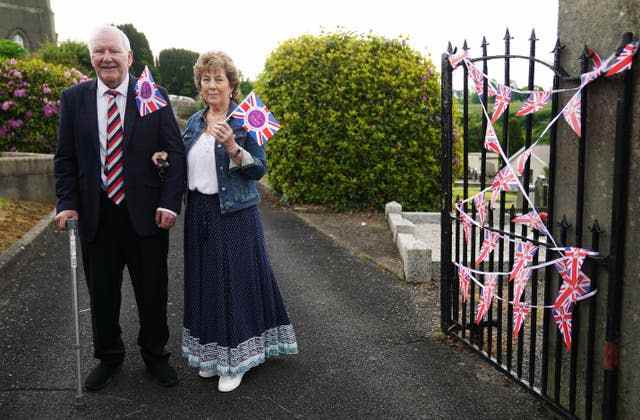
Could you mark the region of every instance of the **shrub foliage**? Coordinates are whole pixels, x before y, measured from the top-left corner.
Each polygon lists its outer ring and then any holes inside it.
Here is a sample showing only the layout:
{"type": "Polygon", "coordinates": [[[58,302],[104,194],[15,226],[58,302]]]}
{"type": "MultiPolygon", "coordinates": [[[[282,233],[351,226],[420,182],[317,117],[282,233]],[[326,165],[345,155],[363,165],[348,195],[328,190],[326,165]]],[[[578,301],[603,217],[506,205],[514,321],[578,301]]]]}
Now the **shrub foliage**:
{"type": "Polygon", "coordinates": [[[432,62],[411,48],[401,39],[387,39],[377,36],[339,32],[315,36],[307,35],[284,42],[267,59],[264,70],[256,83],[256,89],[282,124],[282,128],[268,144],[270,164],[269,183],[290,202],[321,204],[340,210],[373,208],[378,210],[388,201],[397,200],[407,209],[433,210],[438,208],[441,195],[440,180],[440,80],[432,62]]]}
{"type": "Polygon", "coordinates": [[[68,68],[55,64],[47,63],[39,59],[18,60],[12,59],[0,59],[0,151],[10,151],[52,153],[55,148],[58,123],[59,100],[62,90],[87,78],[77,70],[68,68]]]}
{"type": "Polygon", "coordinates": [[[145,66],[148,66],[150,71],[155,75],[155,66],[152,52],[145,34],[137,30],[133,24],[128,23],[126,24],[117,25],[117,27],[125,33],[128,37],[133,55],[133,62],[130,71],[135,77],[139,77],[145,66]]]}
{"type": "Polygon", "coordinates": [[[82,42],[70,41],[65,41],[57,45],[54,43],[47,43],[40,47],[36,53],[36,56],[49,63],[53,63],[75,68],[84,74],[89,75],[94,74],[91,61],[88,45],[82,42]]]}
{"type": "Polygon", "coordinates": [[[162,50],[159,55],[158,60],[159,80],[162,85],[172,94],[191,97],[195,97],[197,93],[193,78],[193,67],[199,55],[197,52],[184,49],[177,49],[173,48],[162,50]]]}
{"type": "Polygon", "coordinates": [[[24,56],[28,53],[24,48],[15,42],[11,40],[5,39],[0,39],[0,58],[19,58],[24,56]]]}

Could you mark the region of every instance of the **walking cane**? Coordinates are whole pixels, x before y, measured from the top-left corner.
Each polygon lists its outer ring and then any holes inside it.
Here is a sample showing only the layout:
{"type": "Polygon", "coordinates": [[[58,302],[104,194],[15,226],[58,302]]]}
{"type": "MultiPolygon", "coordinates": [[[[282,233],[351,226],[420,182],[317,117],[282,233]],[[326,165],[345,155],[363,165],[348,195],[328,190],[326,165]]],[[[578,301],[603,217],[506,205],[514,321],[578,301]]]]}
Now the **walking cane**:
{"type": "Polygon", "coordinates": [[[66,226],[69,234],[70,256],[70,262],[72,286],[73,298],[73,307],[75,327],[75,343],[76,359],[77,381],[77,390],[76,399],[82,398],[81,358],[80,360],[81,355],[79,323],[78,293],[77,280],[77,256],[76,249],[77,227],[77,220],[71,219],[67,221],[66,226]]]}

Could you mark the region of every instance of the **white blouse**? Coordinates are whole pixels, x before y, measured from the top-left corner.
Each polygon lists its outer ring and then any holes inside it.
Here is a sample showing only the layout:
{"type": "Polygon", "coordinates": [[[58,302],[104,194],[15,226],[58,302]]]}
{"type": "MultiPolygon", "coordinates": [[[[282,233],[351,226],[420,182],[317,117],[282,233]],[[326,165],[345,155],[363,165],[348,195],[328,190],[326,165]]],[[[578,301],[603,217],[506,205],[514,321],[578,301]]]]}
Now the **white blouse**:
{"type": "MultiPolygon", "coordinates": [[[[216,166],[215,148],[223,148],[221,144],[216,143],[215,138],[204,131],[189,151],[187,158],[188,174],[188,186],[189,190],[196,190],[203,194],[218,194],[218,182],[216,166]]],[[[239,166],[231,159],[229,167],[231,169],[238,166],[243,167],[253,164],[254,160],[251,154],[240,147],[242,160],[239,166]]]]}

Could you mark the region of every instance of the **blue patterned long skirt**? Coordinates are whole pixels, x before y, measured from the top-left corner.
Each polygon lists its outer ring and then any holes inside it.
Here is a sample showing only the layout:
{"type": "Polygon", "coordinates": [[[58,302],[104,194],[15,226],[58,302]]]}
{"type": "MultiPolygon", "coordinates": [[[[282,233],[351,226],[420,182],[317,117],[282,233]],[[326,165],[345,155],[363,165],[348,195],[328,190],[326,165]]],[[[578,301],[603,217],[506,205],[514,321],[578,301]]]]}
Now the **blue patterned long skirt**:
{"type": "Polygon", "coordinates": [[[255,206],[228,214],[221,214],[218,195],[206,195],[190,190],[185,215],[185,248],[184,320],[182,351],[191,366],[216,371],[220,375],[228,376],[243,373],[273,356],[297,353],[296,337],[277,286],[265,248],[264,236],[259,210],[255,206]]]}

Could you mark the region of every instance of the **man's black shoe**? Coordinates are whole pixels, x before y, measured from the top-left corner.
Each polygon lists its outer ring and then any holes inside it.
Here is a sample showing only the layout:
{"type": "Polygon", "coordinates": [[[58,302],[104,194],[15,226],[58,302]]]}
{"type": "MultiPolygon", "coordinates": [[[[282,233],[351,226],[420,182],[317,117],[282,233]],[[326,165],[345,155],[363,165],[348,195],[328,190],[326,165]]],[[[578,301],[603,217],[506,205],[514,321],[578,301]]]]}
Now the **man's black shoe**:
{"type": "Polygon", "coordinates": [[[100,362],[91,372],[86,379],[84,386],[87,391],[94,392],[99,390],[107,386],[112,380],[114,376],[119,370],[121,365],[110,365],[103,362],[100,362]]]}
{"type": "Polygon", "coordinates": [[[178,384],[178,379],[177,374],[174,368],[169,365],[168,362],[164,361],[156,364],[151,365],[147,365],[147,371],[153,378],[157,382],[162,386],[167,387],[172,387],[178,384]]]}

